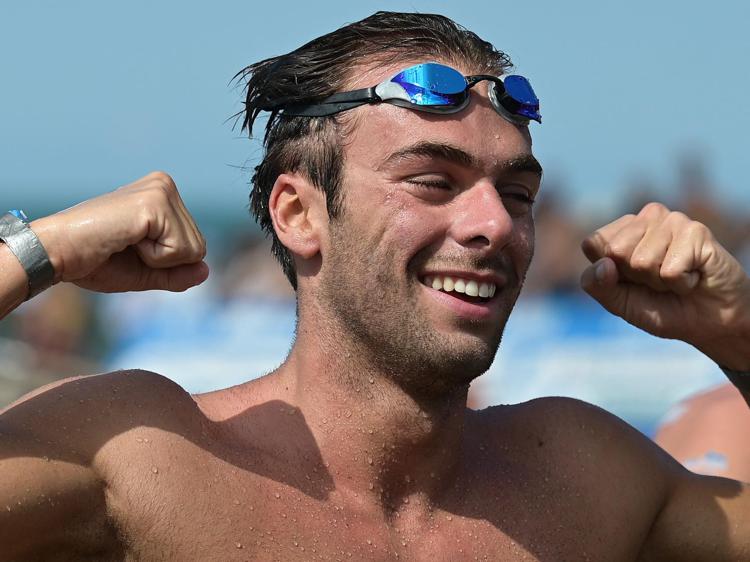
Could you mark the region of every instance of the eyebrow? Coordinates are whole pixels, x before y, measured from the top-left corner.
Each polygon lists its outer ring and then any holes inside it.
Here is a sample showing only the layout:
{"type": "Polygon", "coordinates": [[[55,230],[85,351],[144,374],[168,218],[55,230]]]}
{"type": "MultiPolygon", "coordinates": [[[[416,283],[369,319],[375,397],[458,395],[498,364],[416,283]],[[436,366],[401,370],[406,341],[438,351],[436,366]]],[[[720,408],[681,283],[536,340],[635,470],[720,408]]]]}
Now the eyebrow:
{"type": "MultiPolygon", "coordinates": [[[[469,153],[453,145],[446,143],[427,141],[422,141],[391,153],[377,168],[380,169],[401,163],[412,159],[431,158],[443,160],[464,167],[480,167],[480,161],[469,153]]],[[[541,177],[543,172],[542,166],[532,154],[525,154],[500,162],[495,167],[497,173],[516,173],[529,172],[541,177]]]]}

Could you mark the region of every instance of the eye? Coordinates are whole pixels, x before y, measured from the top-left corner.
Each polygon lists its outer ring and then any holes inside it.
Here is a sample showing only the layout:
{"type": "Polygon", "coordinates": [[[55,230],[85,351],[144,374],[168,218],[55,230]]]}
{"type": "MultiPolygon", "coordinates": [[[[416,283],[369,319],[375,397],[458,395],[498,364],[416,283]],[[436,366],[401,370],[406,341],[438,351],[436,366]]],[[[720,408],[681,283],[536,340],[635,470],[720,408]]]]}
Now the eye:
{"type": "Polygon", "coordinates": [[[525,186],[505,186],[497,190],[508,213],[513,216],[521,216],[529,213],[531,210],[535,201],[534,195],[525,186]]]}
{"type": "Polygon", "coordinates": [[[445,178],[428,176],[424,177],[419,176],[407,179],[406,182],[412,185],[418,186],[427,189],[450,190],[452,187],[451,183],[445,178]]]}

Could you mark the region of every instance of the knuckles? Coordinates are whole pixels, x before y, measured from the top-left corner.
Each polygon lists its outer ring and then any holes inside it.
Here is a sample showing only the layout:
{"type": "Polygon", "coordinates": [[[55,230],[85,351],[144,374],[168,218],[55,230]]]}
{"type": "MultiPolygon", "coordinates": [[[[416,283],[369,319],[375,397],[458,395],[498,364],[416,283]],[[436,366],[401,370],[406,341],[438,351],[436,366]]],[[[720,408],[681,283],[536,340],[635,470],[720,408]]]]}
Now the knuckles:
{"type": "Polygon", "coordinates": [[[650,202],[645,205],[638,214],[638,217],[641,217],[651,219],[657,219],[662,218],[672,212],[664,204],[657,202],[650,202]]]}

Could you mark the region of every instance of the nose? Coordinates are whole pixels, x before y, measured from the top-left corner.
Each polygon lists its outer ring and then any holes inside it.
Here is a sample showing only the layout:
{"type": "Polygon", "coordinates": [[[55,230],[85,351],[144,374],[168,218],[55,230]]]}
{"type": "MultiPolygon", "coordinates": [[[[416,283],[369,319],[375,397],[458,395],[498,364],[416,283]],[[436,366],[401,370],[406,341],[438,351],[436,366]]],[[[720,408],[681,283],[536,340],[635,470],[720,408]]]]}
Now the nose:
{"type": "Polygon", "coordinates": [[[489,182],[483,181],[464,191],[454,203],[458,206],[454,211],[451,231],[454,239],[463,246],[477,249],[498,250],[510,242],[514,226],[512,218],[506,209],[494,185],[489,182]]]}

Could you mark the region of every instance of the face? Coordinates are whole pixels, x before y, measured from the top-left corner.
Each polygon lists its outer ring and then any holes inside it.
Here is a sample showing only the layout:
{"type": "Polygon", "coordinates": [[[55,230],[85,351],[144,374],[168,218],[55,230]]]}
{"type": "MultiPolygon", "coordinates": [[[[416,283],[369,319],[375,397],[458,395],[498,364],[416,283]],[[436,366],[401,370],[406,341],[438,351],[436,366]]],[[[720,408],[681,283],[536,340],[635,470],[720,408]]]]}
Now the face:
{"type": "MultiPolygon", "coordinates": [[[[329,223],[329,234],[321,248],[320,300],[364,358],[415,391],[442,393],[466,384],[489,368],[501,339],[502,332],[520,289],[533,252],[532,204],[540,185],[540,169],[532,156],[529,132],[502,119],[491,106],[483,83],[473,88],[470,107],[454,115],[436,115],[383,104],[362,107],[351,112],[353,133],[347,138],[343,179],[344,206],[341,215],[329,223]]],[[[351,87],[358,88],[375,84],[410,64],[401,64],[364,75],[351,87]]]]}

